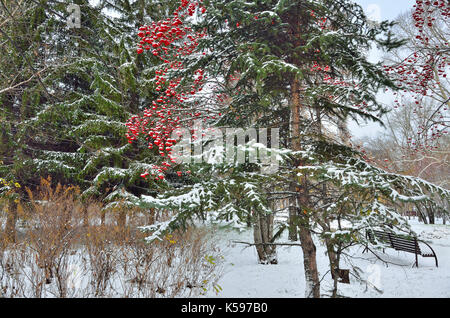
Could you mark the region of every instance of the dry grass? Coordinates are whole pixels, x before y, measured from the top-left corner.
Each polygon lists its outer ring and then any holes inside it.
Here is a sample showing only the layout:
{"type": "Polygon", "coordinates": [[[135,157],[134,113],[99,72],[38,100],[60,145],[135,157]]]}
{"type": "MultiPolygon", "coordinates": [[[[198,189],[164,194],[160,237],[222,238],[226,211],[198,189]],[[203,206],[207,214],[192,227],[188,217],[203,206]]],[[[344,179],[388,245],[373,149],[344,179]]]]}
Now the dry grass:
{"type": "MultiPolygon", "coordinates": [[[[28,189],[29,202],[19,214],[21,228],[14,243],[7,239],[5,234],[0,237],[0,297],[184,297],[195,297],[212,288],[219,288],[217,282],[221,275],[220,252],[215,246],[211,238],[211,229],[191,228],[166,236],[163,241],[145,242],[145,234],[137,230],[137,226],[146,225],[150,215],[141,209],[123,207],[115,211],[103,211],[102,205],[95,201],[81,202],[78,188],[58,185],[52,188],[51,181],[43,179],[38,190],[33,193],[28,189]]],[[[150,219],[155,220],[169,215],[151,211],[150,219]]]]}

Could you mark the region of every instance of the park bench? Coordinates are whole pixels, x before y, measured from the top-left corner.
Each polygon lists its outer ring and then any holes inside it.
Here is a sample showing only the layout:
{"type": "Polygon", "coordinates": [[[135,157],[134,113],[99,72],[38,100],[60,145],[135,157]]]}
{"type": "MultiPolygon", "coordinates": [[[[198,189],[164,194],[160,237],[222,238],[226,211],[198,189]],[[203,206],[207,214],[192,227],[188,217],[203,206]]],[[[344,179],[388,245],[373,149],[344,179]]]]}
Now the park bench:
{"type": "MultiPolygon", "coordinates": [[[[371,242],[374,242],[376,238],[381,242],[385,243],[394,249],[398,251],[402,251],[410,253],[415,254],[415,266],[418,267],[418,255],[425,257],[435,257],[436,267],[438,267],[438,260],[436,255],[434,251],[428,243],[419,240],[415,237],[410,237],[402,236],[392,233],[380,231],[370,230],[366,231],[366,235],[371,242]],[[420,249],[419,243],[427,245],[431,252],[432,253],[425,253],[420,249]]],[[[363,253],[368,250],[367,245],[363,252],[363,253]]]]}

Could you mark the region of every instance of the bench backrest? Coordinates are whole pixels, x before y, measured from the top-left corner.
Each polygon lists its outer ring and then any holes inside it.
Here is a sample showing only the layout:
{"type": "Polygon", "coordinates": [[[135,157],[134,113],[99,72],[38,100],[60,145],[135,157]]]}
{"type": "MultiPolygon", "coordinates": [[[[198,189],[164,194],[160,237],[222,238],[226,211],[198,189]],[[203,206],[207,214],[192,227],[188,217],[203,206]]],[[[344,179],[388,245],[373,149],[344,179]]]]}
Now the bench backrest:
{"type": "Polygon", "coordinates": [[[418,244],[417,239],[413,238],[407,238],[399,236],[395,234],[386,232],[378,231],[368,231],[368,235],[369,239],[374,240],[373,234],[382,242],[386,243],[396,250],[403,251],[416,254],[421,254],[420,248],[418,244]]]}

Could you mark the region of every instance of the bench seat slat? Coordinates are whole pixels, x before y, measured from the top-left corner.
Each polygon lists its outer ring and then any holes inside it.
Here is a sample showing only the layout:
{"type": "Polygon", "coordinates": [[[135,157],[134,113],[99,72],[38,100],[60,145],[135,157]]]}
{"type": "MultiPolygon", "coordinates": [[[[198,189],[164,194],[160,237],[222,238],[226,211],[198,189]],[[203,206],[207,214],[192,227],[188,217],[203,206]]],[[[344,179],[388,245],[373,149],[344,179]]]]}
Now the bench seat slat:
{"type": "Polygon", "coordinates": [[[392,241],[393,245],[403,246],[406,247],[416,248],[420,249],[419,248],[418,244],[415,244],[415,242],[407,243],[396,241],[394,240],[392,241]]]}
{"type": "Polygon", "coordinates": [[[414,253],[419,253],[419,254],[421,253],[420,249],[418,249],[414,247],[410,247],[398,245],[395,245],[391,247],[397,250],[401,250],[410,251],[414,253]]]}
{"type": "MultiPolygon", "coordinates": [[[[416,254],[416,250],[414,249],[400,248],[396,248],[394,247],[395,250],[400,251],[408,252],[414,254],[416,254]]],[[[419,250],[418,252],[417,250],[417,254],[420,254],[419,250]]]]}

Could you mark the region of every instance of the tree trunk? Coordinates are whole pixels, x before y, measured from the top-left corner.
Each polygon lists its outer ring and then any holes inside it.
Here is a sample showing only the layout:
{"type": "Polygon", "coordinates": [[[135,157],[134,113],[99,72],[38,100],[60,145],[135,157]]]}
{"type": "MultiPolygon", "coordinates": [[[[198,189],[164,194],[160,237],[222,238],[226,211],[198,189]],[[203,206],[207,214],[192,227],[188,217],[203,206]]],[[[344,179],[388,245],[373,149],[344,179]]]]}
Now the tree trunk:
{"type": "Polygon", "coordinates": [[[264,264],[277,264],[276,246],[272,245],[265,245],[266,243],[270,243],[273,236],[273,224],[274,218],[273,214],[265,215],[261,213],[257,213],[255,222],[253,226],[254,238],[255,246],[257,251],[259,263],[264,264]]]}
{"type": "Polygon", "coordinates": [[[320,298],[320,283],[316,257],[316,247],[313,241],[310,229],[310,220],[305,208],[308,206],[308,186],[305,178],[302,178],[302,187],[299,193],[300,212],[299,219],[300,222],[299,227],[299,236],[303,253],[304,261],[305,278],[306,282],[305,295],[306,298],[320,298]]]}
{"type": "Polygon", "coordinates": [[[333,242],[329,239],[325,239],[325,243],[326,245],[330,268],[331,274],[333,278],[333,283],[332,298],[336,298],[337,294],[338,286],[338,281],[340,277],[339,267],[340,255],[339,255],[335,252],[333,242]]]}
{"type": "MultiPolygon", "coordinates": [[[[296,241],[298,240],[298,236],[297,227],[298,227],[297,216],[298,209],[297,198],[296,196],[290,196],[289,199],[289,228],[288,239],[291,241],[296,241]]],[[[290,187],[290,192],[295,192],[296,188],[294,183],[292,183],[290,187]]],[[[294,174],[292,177],[294,178],[294,174]]]]}
{"type": "Polygon", "coordinates": [[[420,208],[419,205],[416,206],[418,218],[419,222],[423,222],[424,224],[428,224],[427,218],[423,210],[423,209],[420,208]]]}
{"type": "Polygon", "coordinates": [[[435,216],[433,211],[429,210],[428,212],[428,216],[429,224],[435,224],[435,216]]]}
{"type": "Polygon", "coordinates": [[[306,298],[320,298],[320,284],[318,272],[317,268],[316,255],[316,247],[312,239],[310,229],[302,226],[299,229],[299,235],[304,258],[305,282],[306,280],[305,295],[306,298]]]}
{"type": "Polygon", "coordinates": [[[432,206],[430,206],[426,205],[425,207],[429,222],[429,224],[435,224],[435,214],[433,210],[432,206]]]}
{"type": "MultiPolygon", "coordinates": [[[[309,217],[307,213],[303,213],[308,206],[309,200],[308,187],[306,177],[301,177],[301,188],[297,189],[298,195],[298,200],[300,211],[297,208],[298,219],[300,223],[299,230],[299,236],[304,258],[304,265],[306,285],[305,294],[306,298],[320,298],[320,284],[317,266],[316,255],[316,247],[313,241],[311,232],[309,227],[310,223],[309,217]]],[[[300,94],[300,84],[298,79],[294,78],[291,83],[291,92],[292,96],[291,105],[291,134],[292,150],[296,151],[301,150],[300,133],[300,110],[302,106],[300,94]]]]}

